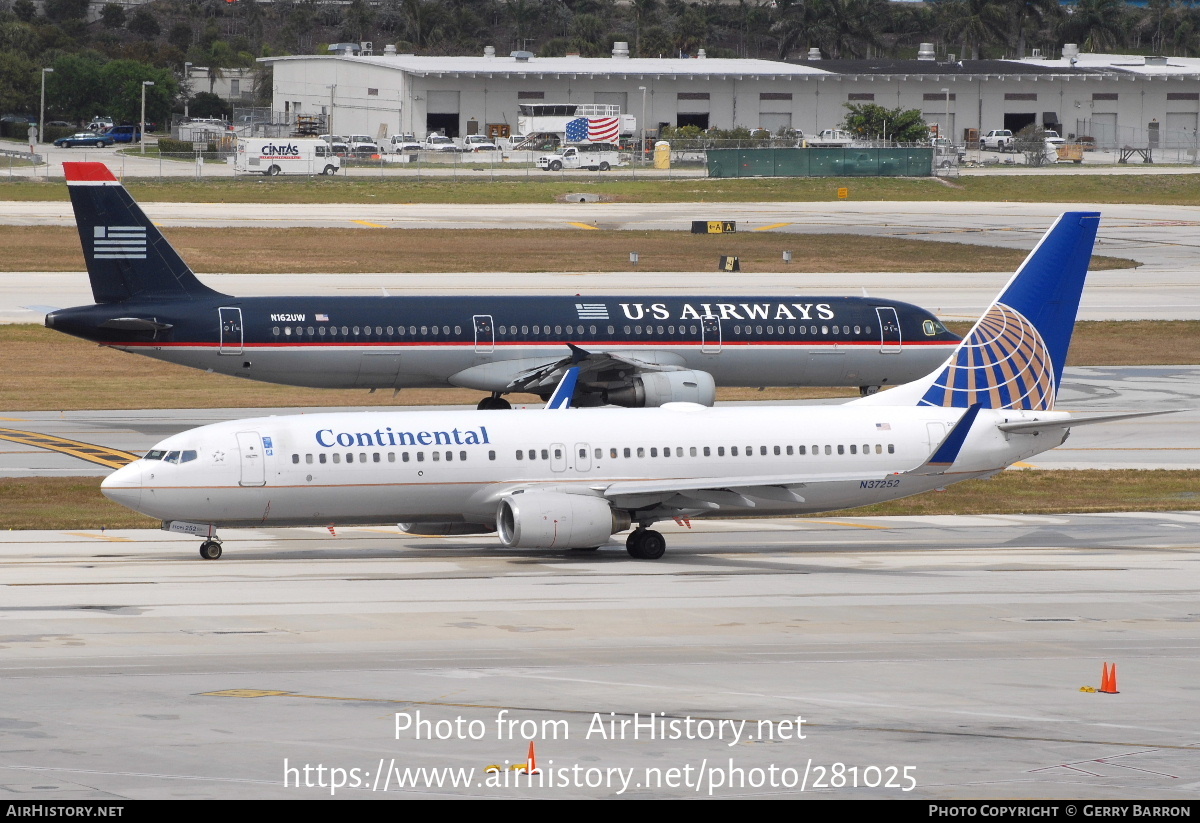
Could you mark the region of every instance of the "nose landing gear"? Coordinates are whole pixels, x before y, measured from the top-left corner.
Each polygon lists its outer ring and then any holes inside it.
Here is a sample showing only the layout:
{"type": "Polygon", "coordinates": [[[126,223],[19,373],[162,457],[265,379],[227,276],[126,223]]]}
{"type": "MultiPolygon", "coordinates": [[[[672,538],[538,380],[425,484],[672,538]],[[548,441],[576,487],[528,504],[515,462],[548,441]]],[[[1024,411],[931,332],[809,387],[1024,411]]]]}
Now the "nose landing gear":
{"type": "Polygon", "coordinates": [[[202,543],[199,552],[201,557],[206,560],[218,560],[222,555],[222,543],[215,536],[202,543]]]}

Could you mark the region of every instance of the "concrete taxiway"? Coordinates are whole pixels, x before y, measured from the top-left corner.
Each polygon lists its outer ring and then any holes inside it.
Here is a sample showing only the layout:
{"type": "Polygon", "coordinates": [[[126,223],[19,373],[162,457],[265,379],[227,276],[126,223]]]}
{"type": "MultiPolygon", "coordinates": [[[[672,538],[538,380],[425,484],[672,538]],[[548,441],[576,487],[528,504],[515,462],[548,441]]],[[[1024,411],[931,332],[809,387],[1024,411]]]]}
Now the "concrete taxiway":
{"type": "Polygon", "coordinates": [[[1199,512],[1127,515],[888,518],[725,522],[670,529],[668,556],[654,563],[632,561],[619,546],[594,553],[504,552],[485,538],[416,539],[385,528],[229,532],[225,560],[200,561],[192,539],[145,531],[0,533],[0,797],[7,799],[426,797],[799,797],[977,798],[1194,799],[1198,790],[1200,644],[1195,639],[1199,512]],[[547,783],[489,786],[483,768],[525,760],[530,736],[547,783]],[[1119,695],[1097,694],[1103,663],[1117,663],[1119,695]]]}

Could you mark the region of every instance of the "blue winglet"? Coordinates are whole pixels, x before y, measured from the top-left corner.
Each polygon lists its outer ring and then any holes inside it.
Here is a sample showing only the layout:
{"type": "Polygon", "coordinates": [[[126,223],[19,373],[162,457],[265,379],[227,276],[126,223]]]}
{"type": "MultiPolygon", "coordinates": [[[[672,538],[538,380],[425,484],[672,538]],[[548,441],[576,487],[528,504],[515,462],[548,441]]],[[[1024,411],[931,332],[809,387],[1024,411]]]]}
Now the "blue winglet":
{"type": "Polygon", "coordinates": [[[565,373],[558,386],[546,404],[546,409],[566,409],[571,407],[571,403],[581,369],[577,367],[570,367],[565,373]]]}

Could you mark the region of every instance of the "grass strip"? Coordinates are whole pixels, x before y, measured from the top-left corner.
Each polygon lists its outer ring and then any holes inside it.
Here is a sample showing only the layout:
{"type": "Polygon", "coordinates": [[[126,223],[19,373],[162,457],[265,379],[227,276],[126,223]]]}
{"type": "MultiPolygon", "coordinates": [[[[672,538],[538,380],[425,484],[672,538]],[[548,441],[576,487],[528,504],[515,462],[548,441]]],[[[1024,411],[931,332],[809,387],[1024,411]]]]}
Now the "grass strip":
{"type": "MultiPolygon", "coordinates": [[[[659,271],[717,271],[720,256],[739,256],[744,271],[793,272],[801,280],[805,272],[983,272],[1015,270],[1028,252],[991,246],[834,234],[797,235],[754,231],[727,235],[694,235],[680,231],[582,231],[431,229],[370,229],[363,227],[312,230],[305,228],[171,228],[165,232],[172,245],[196,272],[280,273],[471,272],[570,272],[585,269],[598,272],[659,271]],[[629,252],[638,251],[641,262],[635,267],[629,263],[629,252]],[[794,252],[791,265],[781,261],[784,249],[794,252]]],[[[0,271],[86,271],[77,229],[64,226],[0,226],[0,271]]],[[[1133,260],[1098,256],[1092,258],[1092,270],[1137,267],[1133,260]]]]}

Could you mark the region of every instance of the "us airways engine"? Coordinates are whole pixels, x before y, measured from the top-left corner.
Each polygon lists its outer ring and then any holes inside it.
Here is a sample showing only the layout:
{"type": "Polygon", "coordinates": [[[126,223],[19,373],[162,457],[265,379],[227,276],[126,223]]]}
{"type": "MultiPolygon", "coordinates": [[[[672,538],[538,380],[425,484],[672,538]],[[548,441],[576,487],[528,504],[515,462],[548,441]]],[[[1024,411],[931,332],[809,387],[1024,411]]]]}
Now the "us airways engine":
{"type": "Polygon", "coordinates": [[[624,407],[657,407],[670,402],[688,402],[709,406],[714,405],[716,392],[715,382],[711,374],[696,369],[664,372],[649,372],[635,376],[627,387],[608,390],[605,395],[606,402],[624,407]]]}
{"type": "Polygon", "coordinates": [[[607,543],[610,535],[628,528],[631,522],[628,514],[614,510],[605,500],[591,496],[550,492],[535,492],[507,496],[501,499],[497,512],[497,531],[504,546],[511,548],[594,548],[607,543]]]}

